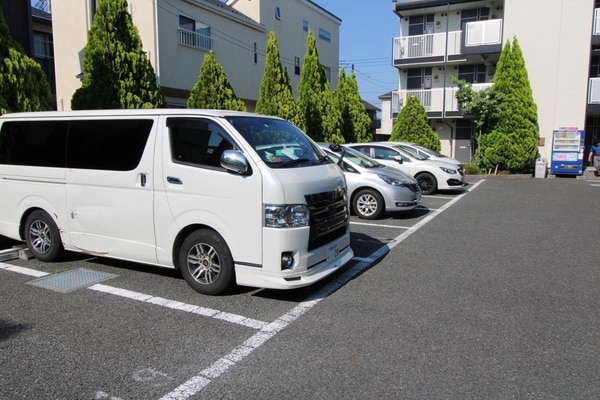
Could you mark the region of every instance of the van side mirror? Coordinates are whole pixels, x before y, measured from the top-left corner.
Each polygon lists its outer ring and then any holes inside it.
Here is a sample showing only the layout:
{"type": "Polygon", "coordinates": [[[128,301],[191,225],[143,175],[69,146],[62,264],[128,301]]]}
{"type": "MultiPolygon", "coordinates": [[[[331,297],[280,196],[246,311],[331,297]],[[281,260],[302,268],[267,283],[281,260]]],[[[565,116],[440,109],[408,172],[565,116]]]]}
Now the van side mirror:
{"type": "Polygon", "coordinates": [[[250,175],[252,172],[248,161],[244,155],[238,150],[225,150],[222,155],[220,162],[221,166],[229,171],[242,175],[250,175]]]}
{"type": "Polygon", "coordinates": [[[403,160],[401,156],[394,156],[393,159],[400,164],[403,164],[403,160]]]}

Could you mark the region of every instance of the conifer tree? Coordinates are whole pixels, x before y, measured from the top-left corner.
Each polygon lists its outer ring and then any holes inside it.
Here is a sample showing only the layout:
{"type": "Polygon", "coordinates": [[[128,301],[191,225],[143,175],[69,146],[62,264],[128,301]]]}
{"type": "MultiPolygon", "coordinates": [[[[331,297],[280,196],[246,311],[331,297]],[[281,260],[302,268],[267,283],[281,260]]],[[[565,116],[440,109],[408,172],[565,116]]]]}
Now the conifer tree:
{"type": "Polygon", "coordinates": [[[392,129],[389,141],[404,141],[417,143],[436,151],[441,151],[441,146],[439,136],[429,125],[429,119],[425,109],[417,97],[413,96],[408,96],[406,103],[402,108],[392,129]]]}
{"type": "Polygon", "coordinates": [[[361,100],[354,72],[347,78],[344,67],[341,70],[337,88],[334,92],[334,97],[336,104],[342,115],[342,132],[345,142],[369,142],[373,139],[370,130],[371,120],[367,113],[364,105],[361,100]]]}
{"type": "Polygon", "coordinates": [[[39,64],[34,60],[27,56],[21,46],[12,38],[1,9],[0,11],[0,114],[15,112],[50,110],[54,109],[54,101],[49,83],[39,64]]]}
{"type": "Polygon", "coordinates": [[[100,0],[90,29],[88,33],[88,40],[84,49],[83,70],[84,76],[82,86],[74,92],[71,104],[72,109],[103,109],[156,108],[164,106],[165,101],[157,82],[153,67],[143,50],[141,39],[128,11],[127,0],[100,0]]]}
{"type": "Polygon", "coordinates": [[[305,129],[304,119],[297,104],[295,103],[292,91],[291,82],[286,70],[281,65],[278,43],[274,31],[270,31],[267,44],[265,66],[260,88],[260,92],[256,107],[256,112],[260,114],[277,116],[290,121],[303,130],[305,129]]]}
{"type": "Polygon", "coordinates": [[[333,95],[331,91],[323,68],[320,64],[315,39],[311,31],[308,31],[306,50],[298,90],[298,104],[305,118],[306,124],[306,132],[312,139],[318,142],[339,143],[344,143],[344,139],[341,133],[341,113],[334,104],[333,95]]]}
{"type": "Polygon", "coordinates": [[[216,61],[212,49],[209,53],[205,54],[198,79],[191,90],[190,95],[187,101],[187,108],[217,109],[241,111],[246,111],[246,107],[244,102],[236,97],[225,72],[221,65],[216,61]]]}
{"type": "Polygon", "coordinates": [[[522,51],[515,36],[511,45],[508,40],[501,54],[494,79],[493,91],[503,95],[493,116],[493,131],[481,137],[479,153],[481,158],[480,163],[485,168],[491,168],[497,166],[502,169],[517,171],[522,170],[536,159],[538,152],[537,107],[534,102],[522,51]]]}

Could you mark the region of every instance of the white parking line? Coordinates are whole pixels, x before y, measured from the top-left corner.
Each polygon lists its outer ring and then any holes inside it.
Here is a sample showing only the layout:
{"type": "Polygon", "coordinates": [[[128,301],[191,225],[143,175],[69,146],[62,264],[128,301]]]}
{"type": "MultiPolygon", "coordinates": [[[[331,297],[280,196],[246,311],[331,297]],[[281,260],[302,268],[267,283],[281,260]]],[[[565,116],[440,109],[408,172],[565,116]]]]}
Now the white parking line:
{"type": "Polygon", "coordinates": [[[409,227],[407,226],[396,226],[384,224],[379,224],[360,222],[350,222],[351,225],[357,225],[368,226],[381,227],[395,229],[409,229],[409,227]]]}
{"type": "MultiPolygon", "coordinates": [[[[224,312],[208,308],[197,306],[146,294],[127,290],[100,284],[95,284],[88,287],[89,289],[130,299],[181,311],[187,312],[228,322],[244,326],[255,329],[262,329],[269,323],[239,315],[224,312]]],[[[0,263],[0,269],[2,269],[29,276],[38,277],[42,277],[50,275],[49,273],[4,263],[0,263]]]]}
{"type": "Polygon", "coordinates": [[[398,244],[403,241],[482,183],[483,179],[472,186],[472,190],[454,198],[443,206],[437,211],[431,214],[401,234],[393,241],[381,247],[367,258],[350,268],[343,271],[337,278],[304,301],[251,337],[245,342],[204,370],[161,398],[161,400],[184,400],[196,394],[209,384],[212,380],[219,377],[275,335],[332,293],[364,271],[398,244]]]}

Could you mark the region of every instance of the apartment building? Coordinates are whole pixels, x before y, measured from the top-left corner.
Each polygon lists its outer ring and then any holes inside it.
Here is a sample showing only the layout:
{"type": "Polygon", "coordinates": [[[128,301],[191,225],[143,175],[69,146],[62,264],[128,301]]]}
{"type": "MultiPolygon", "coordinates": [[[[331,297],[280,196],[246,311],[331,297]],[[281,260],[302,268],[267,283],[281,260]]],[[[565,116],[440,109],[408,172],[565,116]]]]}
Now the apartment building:
{"type": "Polygon", "coordinates": [[[539,154],[550,161],[553,131],[561,127],[576,127],[586,130],[586,143],[590,144],[594,136],[600,137],[600,74],[600,26],[594,22],[600,18],[599,0],[399,0],[393,2],[393,11],[399,18],[400,36],[393,39],[393,66],[398,70],[398,89],[382,96],[382,133],[391,133],[393,123],[409,95],[418,97],[428,113],[431,125],[439,135],[442,143],[442,152],[465,162],[470,161],[476,144],[472,120],[463,117],[455,96],[457,89],[451,77],[467,80],[476,91],[490,86],[501,51],[506,43],[516,37],[523,52],[534,99],[538,109],[539,131],[539,154]]]}
{"type": "Polygon", "coordinates": [[[51,87],[52,93],[55,93],[55,81],[52,33],[52,24],[51,15],[47,12],[38,9],[31,6],[30,1],[0,0],[0,6],[12,37],[16,41],[21,45],[26,55],[38,62],[45,74],[51,87]]]}
{"type": "MultiPolygon", "coordinates": [[[[197,81],[204,56],[208,51],[212,50],[218,63],[223,67],[238,98],[244,100],[249,111],[254,110],[258,97],[263,73],[267,39],[271,29],[275,32],[278,42],[282,64],[288,71],[294,90],[296,90],[306,49],[306,40],[309,29],[316,38],[320,61],[327,73],[332,89],[337,85],[337,69],[339,62],[339,35],[340,19],[314,2],[306,0],[128,0],[130,15],[139,32],[143,46],[154,68],[159,83],[170,107],[185,107],[190,90],[197,81]]],[[[52,0],[52,10],[58,110],[69,110],[73,93],[81,86],[83,52],[98,0],[52,0]]]]}

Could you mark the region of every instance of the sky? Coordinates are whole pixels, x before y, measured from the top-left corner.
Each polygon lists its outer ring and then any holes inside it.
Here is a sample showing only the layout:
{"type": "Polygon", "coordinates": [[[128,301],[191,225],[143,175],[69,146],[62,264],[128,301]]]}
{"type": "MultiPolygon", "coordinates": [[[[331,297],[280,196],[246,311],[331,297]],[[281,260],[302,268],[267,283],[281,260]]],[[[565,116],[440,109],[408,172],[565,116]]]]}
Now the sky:
{"type": "Polygon", "coordinates": [[[369,103],[381,108],[381,101],[377,98],[383,94],[397,89],[397,69],[392,66],[392,38],[399,35],[399,17],[392,12],[393,6],[392,0],[312,0],[317,4],[342,20],[340,28],[340,67],[345,67],[347,73],[351,72],[351,67],[353,63],[361,98],[369,103]]]}

